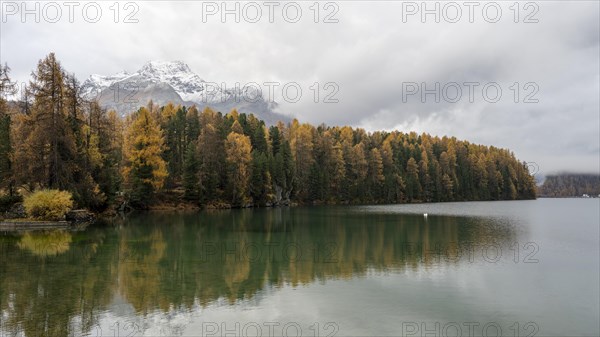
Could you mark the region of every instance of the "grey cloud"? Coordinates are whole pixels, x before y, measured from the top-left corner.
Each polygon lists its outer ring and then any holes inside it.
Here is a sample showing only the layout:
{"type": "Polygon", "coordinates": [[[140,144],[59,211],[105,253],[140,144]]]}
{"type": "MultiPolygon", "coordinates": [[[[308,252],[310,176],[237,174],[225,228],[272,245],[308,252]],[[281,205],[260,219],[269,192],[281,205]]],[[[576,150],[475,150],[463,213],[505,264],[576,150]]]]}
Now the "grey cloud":
{"type": "Polygon", "coordinates": [[[513,23],[508,3],[503,3],[503,19],[496,24],[463,22],[455,24],[412,21],[405,23],[401,21],[401,2],[339,2],[338,24],[314,24],[307,3],[302,3],[307,17],[295,24],[283,23],[280,17],[277,23],[222,23],[217,20],[201,23],[201,2],[140,2],[139,24],[116,24],[106,21],[96,24],[23,24],[13,21],[1,24],[1,42],[0,59],[13,69],[13,78],[26,81],[37,60],[54,50],[65,67],[83,79],[93,73],[110,74],[124,70],[135,71],[148,60],[183,60],[205,80],[233,83],[278,81],[282,83],[293,81],[302,85],[304,95],[299,103],[287,103],[279,97],[280,111],[312,123],[343,124],[364,127],[370,130],[395,128],[463,138],[474,142],[511,148],[522,160],[538,162],[542,171],[600,171],[599,32],[599,3],[586,1],[560,2],[539,2],[538,24],[513,23]],[[479,98],[473,103],[463,100],[457,103],[421,101],[402,102],[402,82],[412,82],[433,84],[465,81],[498,82],[503,88],[503,100],[493,105],[479,98]],[[514,81],[523,84],[530,81],[539,84],[539,104],[513,104],[509,87],[514,81]],[[309,86],[314,83],[336,82],[340,89],[337,104],[314,103],[309,86]]]}

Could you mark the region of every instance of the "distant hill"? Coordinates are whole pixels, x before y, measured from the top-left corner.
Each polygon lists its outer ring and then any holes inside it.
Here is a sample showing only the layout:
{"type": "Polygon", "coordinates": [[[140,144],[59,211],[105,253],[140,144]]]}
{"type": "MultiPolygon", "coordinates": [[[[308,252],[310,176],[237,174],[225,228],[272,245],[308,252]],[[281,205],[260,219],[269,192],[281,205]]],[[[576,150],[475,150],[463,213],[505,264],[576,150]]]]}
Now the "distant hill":
{"type": "Polygon", "coordinates": [[[597,197],[600,193],[600,175],[590,174],[559,174],[555,175],[548,175],[542,185],[538,189],[538,197],[580,197],[586,194],[592,197],[597,197]]]}

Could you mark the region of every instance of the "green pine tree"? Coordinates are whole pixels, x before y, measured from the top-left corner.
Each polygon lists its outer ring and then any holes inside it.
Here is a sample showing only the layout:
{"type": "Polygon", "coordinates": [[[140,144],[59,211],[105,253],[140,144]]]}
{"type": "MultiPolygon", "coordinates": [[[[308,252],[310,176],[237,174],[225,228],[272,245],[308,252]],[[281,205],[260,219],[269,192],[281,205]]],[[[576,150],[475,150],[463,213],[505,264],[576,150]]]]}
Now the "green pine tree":
{"type": "Polygon", "coordinates": [[[187,146],[183,167],[183,186],[185,190],[184,197],[186,200],[193,201],[199,201],[200,194],[199,191],[199,179],[198,175],[199,167],[199,162],[197,156],[196,146],[194,142],[190,142],[187,146]]]}

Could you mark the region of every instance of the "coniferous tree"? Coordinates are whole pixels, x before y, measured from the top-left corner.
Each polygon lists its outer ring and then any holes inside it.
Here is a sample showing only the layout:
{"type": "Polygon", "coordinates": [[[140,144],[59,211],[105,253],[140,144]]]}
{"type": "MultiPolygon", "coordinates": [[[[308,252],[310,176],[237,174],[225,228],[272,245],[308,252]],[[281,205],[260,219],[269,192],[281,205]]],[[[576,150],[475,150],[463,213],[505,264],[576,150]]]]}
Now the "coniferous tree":
{"type": "Polygon", "coordinates": [[[201,200],[206,203],[219,200],[222,198],[225,186],[226,173],[225,166],[225,157],[224,138],[222,138],[223,120],[221,115],[206,107],[200,116],[200,123],[201,127],[200,134],[198,138],[198,156],[200,164],[199,172],[201,200]]]}
{"type": "Polygon", "coordinates": [[[105,113],[96,102],[89,103],[88,110],[84,111],[86,105],[81,95],[80,85],[74,75],[65,75],[65,101],[66,117],[75,146],[76,155],[71,164],[72,172],[72,180],[69,184],[69,188],[78,204],[95,209],[104,208],[107,197],[101,189],[94,176],[98,174],[103,168],[103,160],[104,154],[99,147],[102,135],[98,132],[105,113]]]}
{"type": "Polygon", "coordinates": [[[227,137],[225,144],[228,183],[229,187],[228,189],[231,196],[231,204],[238,205],[245,206],[250,200],[249,187],[251,172],[252,151],[250,138],[238,132],[234,131],[237,128],[233,127],[231,132],[227,137]]]}
{"type": "Polygon", "coordinates": [[[99,159],[93,169],[92,175],[94,180],[98,183],[100,191],[106,196],[109,202],[113,200],[116,194],[120,189],[123,180],[120,173],[123,154],[123,123],[114,110],[108,111],[101,109],[97,102],[91,102],[90,113],[90,123],[89,121],[91,135],[89,139],[92,148],[97,148],[99,159]],[[93,146],[94,143],[98,145],[93,146]]]}
{"type": "Polygon", "coordinates": [[[184,196],[186,200],[193,201],[199,201],[200,194],[199,191],[199,177],[198,179],[199,164],[197,156],[197,151],[196,147],[195,142],[191,142],[187,147],[183,168],[183,186],[185,190],[184,196]]]}
{"type": "Polygon", "coordinates": [[[169,175],[167,182],[167,187],[172,188],[176,185],[181,182],[181,177],[183,170],[183,163],[185,155],[186,137],[186,116],[187,112],[185,107],[177,106],[170,103],[160,109],[160,117],[161,125],[165,138],[165,148],[163,157],[167,164],[169,175]]]}
{"type": "Polygon", "coordinates": [[[265,154],[256,150],[252,150],[252,161],[250,185],[251,185],[251,197],[256,205],[264,205],[268,202],[270,202],[269,197],[271,190],[270,174],[268,172],[267,158],[265,154]]]}
{"type": "Polygon", "coordinates": [[[421,187],[419,181],[418,172],[418,168],[415,158],[410,157],[406,165],[406,184],[407,196],[410,201],[418,201],[420,197],[421,191],[421,187]]]}
{"type": "Polygon", "coordinates": [[[4,66],[0,65],[0,190],[4,189],[12,196],[14,192],[14,186],[11,155],[12,157],[11,124],[11,117],[9,113],[5,98],[12,94],[13,86],[8,75],[10,69],[6,65],[4,66]]]}
{"type": "Polygon", "coordinates": [[[18,148],[15,152],[15,165],[20,168],[17,175],[17,180],[21,183],[27,183],[33,186],[44,188],[68,189],[72,187],[75,168],[74,159],[78,156],[73,131],[67,119],[68,115],[66,107],[64,73],[60,64],[56,59],[54,54],[49,54],[45,59],[40,61],[29,87],[33,97],[33,105],[31,109],[31,114],[22,116],[18,148]]]}
{"type": "Polygon", "coordinates": [[[313,127],[308,124],[300,124],[297,120],[293,120],[289,129],[290,136],[290,145],[292,152],[293,160],[295,164],[296,185],[295,196],[302,200],[308,199],[309,185],[309,179],[310,171],[314,161],[313,146],[313,127]]]}
{"type": "Polygon", "coordinates": [[[372,200],[372,201],[376,201],[380,199],[381,191],[383,185],[385,181],[385,177],[383,173],[383,160],[379,150],[377,148],[373,148],[370,153],[368,175],[369,180],[368,183],[368,193],[372,200]]]}
{"type": "Polygon", "coordinates": [[[11,196],[13,193],[12,173],[11,155],[12,149],[10,133],[11,118],[6,112],[0,112],[0,189],[6,189],[11,196]]]}
{"type": "Polygon", "coordinates": [[[155,192],[161,189],[168,175],[166,164],[162,157],[164,146],[164,140],[160,126],[150,113],[146,108],[141,108],[133,115],[131,123],[126,130],[124,142],[124,155],[126,163],[124,170],[124,176],[131,192],[131,199],[132,203],[142,206],[147,206],[147,202],[153,198],[155,192]]]}
{"type": "Polygon", "coordinates": [[[191,106],[187,111],[186,117],[185,136],[185,144],[189,144],[192,142],[196,142],[199,136],[200,132],[200,125],[199,114],[196,106],[191,106]]]}

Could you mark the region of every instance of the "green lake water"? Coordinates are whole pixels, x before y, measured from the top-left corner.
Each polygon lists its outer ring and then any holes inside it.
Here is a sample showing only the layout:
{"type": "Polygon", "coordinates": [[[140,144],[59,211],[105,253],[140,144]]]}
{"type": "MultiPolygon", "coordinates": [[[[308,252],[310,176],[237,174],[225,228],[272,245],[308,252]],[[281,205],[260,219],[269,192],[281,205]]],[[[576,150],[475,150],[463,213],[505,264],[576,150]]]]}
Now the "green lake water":
{"type": "Polygon", "coordinates": [[[600,199],[542,199],[534,201],[479,202],[402,205],[285,208],[188,213],[158,212],[134,214],[93,225],[82,231],[8,232],[0,234],[0,336],[428,336],[600,336],[599,316],[600,258],[599,245],[600,199]]]}

